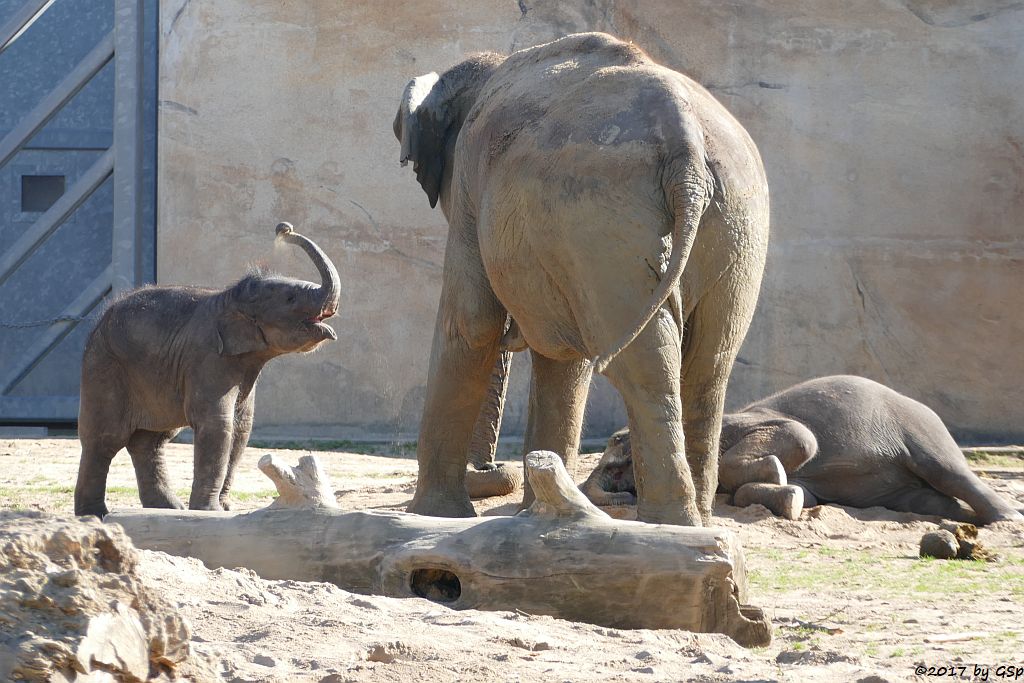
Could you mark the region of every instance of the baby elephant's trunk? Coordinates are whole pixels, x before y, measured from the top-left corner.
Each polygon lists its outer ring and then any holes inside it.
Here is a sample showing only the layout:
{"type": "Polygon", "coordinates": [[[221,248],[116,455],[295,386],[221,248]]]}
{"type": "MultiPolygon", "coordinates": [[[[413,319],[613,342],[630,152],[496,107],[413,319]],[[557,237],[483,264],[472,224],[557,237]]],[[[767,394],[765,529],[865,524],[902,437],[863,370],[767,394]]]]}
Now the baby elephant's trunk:
{"type": "Polygon", "coordinates": [[[327,314],[323,317],[329,317],[336,312],[340,298],[340,290],[339,277],[334,265],[322,250],[310,239],[294,231],[293,226],[285,221],[276,226],[277,236],[290,244],[301,247],[309,256],[319,272],[321,278],[320,297],[323,311],[327,314]]]}

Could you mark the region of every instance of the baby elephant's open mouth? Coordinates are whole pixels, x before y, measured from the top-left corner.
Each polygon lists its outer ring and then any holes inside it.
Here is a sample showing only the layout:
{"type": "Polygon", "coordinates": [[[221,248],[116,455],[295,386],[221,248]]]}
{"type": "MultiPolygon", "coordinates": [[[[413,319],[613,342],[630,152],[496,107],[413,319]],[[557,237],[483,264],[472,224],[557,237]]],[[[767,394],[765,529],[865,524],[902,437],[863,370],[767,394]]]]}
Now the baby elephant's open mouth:
{"type": "Polygon", "coordinates": [[[316,316],[306,319],[304,322],[310,326],[318,328],[324,335],[332,340],[336,340],[337,336],[332,327],[323,322],[326,319],[333,317],[336,314],[337,308],[332,308],[323,311],[316,316]]]}

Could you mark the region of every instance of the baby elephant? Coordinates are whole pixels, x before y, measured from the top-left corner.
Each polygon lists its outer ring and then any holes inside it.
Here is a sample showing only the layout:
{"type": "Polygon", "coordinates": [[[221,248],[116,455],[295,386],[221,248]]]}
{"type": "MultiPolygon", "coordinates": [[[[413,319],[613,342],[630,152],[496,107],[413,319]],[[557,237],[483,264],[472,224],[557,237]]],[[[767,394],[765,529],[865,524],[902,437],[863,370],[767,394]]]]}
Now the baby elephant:
{"type": "Polygon", "coordinates": [[[334,330],[322,321],[336,314],[339,301],[339,279],[335,267],[318,246],[283,222],[276,230],[280,239],[304,249],[320,273],[322,285],[255,271],[224,291],[189,287],[143,287],[112,303],[88,338],[83,358],[79,427],[82,452],[75,494],[75,515],[106,515],[105,488],[110,462],[122,447],[128,448],[135,470],[143,507],[183,508],[168,479],[163,453],[164,445],[187,425],[194,429],[194,477],[189,504],[190,509],[224,510],[236,465],[246,446],[252,426],[255,383],[266,362],[285,353],[313,351],[325,341],[337,339],[334,330]]]}
{"type": "MultiPolygon", "coordinates": [[[[795,518],[801,508],[828,502],[863,508],[874,506],[980,524],[1006,520],[1023,521],[1022,515],[969,470],[964,456],[938,416],[928,407],[871,380],[853,376],[830,376],[806,381],[723,417],[719,465],[719,489],[734,496],[736,505],[761,503],[779,515],[795,518]]],[[[631,504],[635,491],[628,429],[615,433],[597,467],[580,489],[598,505],[631,504]]]]}

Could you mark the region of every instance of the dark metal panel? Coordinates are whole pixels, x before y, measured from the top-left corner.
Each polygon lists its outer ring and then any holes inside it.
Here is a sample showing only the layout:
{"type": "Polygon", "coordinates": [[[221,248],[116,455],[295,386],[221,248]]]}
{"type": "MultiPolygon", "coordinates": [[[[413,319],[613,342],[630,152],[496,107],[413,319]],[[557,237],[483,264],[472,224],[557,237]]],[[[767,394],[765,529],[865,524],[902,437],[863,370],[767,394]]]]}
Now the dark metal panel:
{"type": "MultiPolygon", "coordinates": [[[[61,422],[76,420],[81,356],[86,339],[111,290],[114,237],[114,178],[108,177],[64,220],[47,227],[43,203],[34,207],[22,205],[23,176],[49,176],[56,179],[50,187],[64,185],[65,193],[49,213],[72,201],[71,194],[105,153],[122,164],[122,184],[136,193],[127,203],[131,213],[121,224],[133,223],[130,242],[121,241],[120,267],[131,265],[121,283],[124,288],[155,280],[156,151],[158,0],[144,0],[141,22],[128,18],[129,24],[143,29],[137,46],[122,35],[122,63],[130,49],[140,64],[121,66],[135,82],[120,90],[140,99],[140,106],[128,105],[134,115],[129,133],[131,149],[114,152],[116,56],[83,87],[5,164],[0,165],[0,262],[15,266],[0,278],[0,407],[0,423],[61,422]],[[44,240],[26,251],[33,234],[46,234],[44,240]]],[[[122,14],[133,12],[137,0],[58,0],[0,55],[0,141],[14,129],[31,130],[28,116],[114,28],[116,5],[122,14]]],[[[0,28],[22,8],[25,0],[0,0],[0,28]]]]}

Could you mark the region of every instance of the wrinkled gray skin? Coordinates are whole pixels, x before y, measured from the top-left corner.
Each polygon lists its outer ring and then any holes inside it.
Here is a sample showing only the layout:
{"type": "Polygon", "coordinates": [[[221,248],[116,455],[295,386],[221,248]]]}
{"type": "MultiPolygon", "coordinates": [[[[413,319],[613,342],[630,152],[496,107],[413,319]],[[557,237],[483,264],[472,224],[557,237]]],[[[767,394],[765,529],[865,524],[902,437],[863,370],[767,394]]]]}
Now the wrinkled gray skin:
{"type": "MultiPolygon", "coordinates": [[[[439,202],[450,226],[418,448],[419,478],[409,511],[440,516],[475,515],[464,486],[468,447],[496,359],[504,346],[529,346],[533,369],[525,450],[557,451],[572,471],[592,371],[605,372],[625,400],[634,434],[640,519],[696,526],[709,521],[717,476],[718,439],[727,378],[755,308],[767,245],[769,205],[765,175],[756,147],[736,120],[699,84],[650,60],[639,49],[606,34],[577,34],[506,56],[488,54],[471,57],[443,73],[418,77],[407,85],[394,124],[403,163],[410,160],[432,207],[439,202]],[[514,318],[516,329],[505,332],[507,316],[514,318]]],[[[533,499],[527,486],[523,504],[533,499]]]]}
{"type": "Polygon", "coordinates": [[[339,303],[339,276],[327,256],[313,243],[282,223],[277,230],[280,238],[305,250],[319,270],[322,285],[256,272],[224,291],[189,287],[146,287],[129,293],[108,308],[89,337],[83,359],[79,429],[82,452],[75,494],[75,515],[106,515],[105,488],[110,461],[121,448],[128,447],[136,473],[143,507],[182,508],[165,469],[163,446],[186,425],[194,429],[194,479],[189,502],[190,509],[225,510],[234,470],[247,444],[252,424],[255,383],[266,362],[285,353],[312,351],[325,341],[337,339],[334,331],[321,321],[334,315],[339,303]]]}
{"type": "MultiPolygon", "coordinates": [[[[737,413],[724,415],[721,443],[720,488],[730,494],[748,481],[801,487],[806,508],[827,502],[862,508],[874,506],[980,524],[1005,520],[1024,521],[1022,514],[987,486],[968,468],[965,457],[937,415],[928,407],[869,379],[852,376],[832,376],[809,380],[750,405],[737,413]]],[[[597,505],[629,504],[632,475],[628,429],[614,434],[598,466],[581,488],[597,505]]]]}

